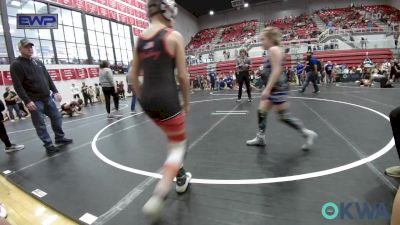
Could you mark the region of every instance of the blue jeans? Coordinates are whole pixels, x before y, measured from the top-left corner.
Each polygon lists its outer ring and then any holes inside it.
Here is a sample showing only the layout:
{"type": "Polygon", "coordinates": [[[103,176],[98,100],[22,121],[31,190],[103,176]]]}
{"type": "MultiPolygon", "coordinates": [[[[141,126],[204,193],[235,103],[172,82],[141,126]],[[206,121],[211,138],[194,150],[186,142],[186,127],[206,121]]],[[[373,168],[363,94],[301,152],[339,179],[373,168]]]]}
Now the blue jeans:
{"type": "Polygon", "coordinates": [[[319,91],[319,89],[317,85],[318,75],[318,73],[310,72],[307,73],[307,78],[305,82],[301,91],[304,92],[311,81],[313,83],[314,89],[315,92],[319,91]]]}
{"type": "Polygon", "coordinates": [[[34,101],[35,104],[38,110],[31,112],[31,116],[33,124],[36,130],[37,134],[44,144],[46,146],[52,145],[52,141],[46,127],[45,120],[45,115],[47,115],[51,122],[51,127],[55,134],[55,138],[56,142],[63,139],[65,135],[62,129],[62,120],[61,115],[56,106],[53,100],[50,97],[46,100],[34,101]]]}
{"type": "Polygon", "coordinates": [[[131,111],[135,111],[136,99],[137,97],[134,95],[133,94],[131,101],[131,111]]]}
{"type": "Polygon", "coordinates": [[[17,104],[12,104],[14,105],[7,105],[8,110],[9,112],[9,116],[11,120],[14,120],[14,116],[13,112],[14,108],[16,112],[18,117],[21,119],[22,117],[22,115],[19,108],[17,104]]]}

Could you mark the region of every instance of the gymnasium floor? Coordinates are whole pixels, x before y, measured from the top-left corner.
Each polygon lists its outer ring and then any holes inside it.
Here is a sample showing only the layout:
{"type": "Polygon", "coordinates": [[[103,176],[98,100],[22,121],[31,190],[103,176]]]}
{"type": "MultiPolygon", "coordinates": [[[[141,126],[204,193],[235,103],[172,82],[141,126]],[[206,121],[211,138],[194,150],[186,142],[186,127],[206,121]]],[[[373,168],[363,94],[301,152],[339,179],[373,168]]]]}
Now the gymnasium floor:
{"type": "MultiPolygon", "coordinates": [[[[188,134],[190,141],[185,167],[195,178],[188,193],[181,196],[172,191],[168,198],[163,220],[160,224],[177,225],[253,225],[270,224],[274,225],[369,224],[388,225],[388,219],[365,220],[357,217],[356,209],[352,208],[354,219],[326,221],[320,211],[325,202],[375,204],[383,203],[390,213],[394,194],[400,182],[383,175],[384,168],[400,164],[395,150],[390,125],[385,115],[400,104],[400,89],[360,88],[344,84],[339,86],[323,87],[320,94],[314,96],[311,85],[305,94],[291,92],[291,111],[310,128],[318,132],[320,136],[311,150],[301,151],[303,140],[299,134],[277,121],[275,113],[268,114],[267,148],[247,147],[245,141],[254,137],[256,130],[256,114],[259,94],[255,93],[255,102],[235,103],[236,92],[228,91],[217,92],[211,95],[207,92],[194,92],[191,96],[191,111],[188,117],[188,134]]],[[[124,117],[118,121],[107,121],[104,106],[100,105],[87,109],[85,116],[64,119],[64,129],[68,137],[75,139],[73,144],[64,148],[62,152],[52,157],[47,156],[29,120],[5,124],[13,142],[26,144],[26,150],[8,155],[1,151],[0,162],[1,171],[8,171],[7,179],[29,193],[35,192],[38,199],[63,214],[81,224],[136,225],[148,224],[141,212],[141,208],[150,196],[157,180],[157,174],[165,158],[165,139],[159,129],[143,114],[130,115],[128,107],[129,100],[122,102],[124,117]]]]}

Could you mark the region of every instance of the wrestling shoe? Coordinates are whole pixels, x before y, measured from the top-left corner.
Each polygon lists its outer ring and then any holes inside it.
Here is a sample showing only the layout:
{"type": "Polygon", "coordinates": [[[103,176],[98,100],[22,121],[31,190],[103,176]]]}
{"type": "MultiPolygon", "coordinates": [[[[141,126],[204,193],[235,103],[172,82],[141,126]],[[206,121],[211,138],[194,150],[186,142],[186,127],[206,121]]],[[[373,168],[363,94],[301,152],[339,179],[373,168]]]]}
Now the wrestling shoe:
{"type": "Polygon", "coordinates": [[[180,194],[185,193],[187,190],[189,186],[191,178],[192,178],[192,174],[190,172],[186,172],[186,174],[185,175],[181,177],[177,177],[176,180],[176,192],[180,194]]]}
{"type": "Polygon", "coordinates": [[[256,137],[254,139],[250,140],[249,140],[245,143],[249,146],[264,146],[266,145],[265,134],[261,134],[257,133],[256,137]]]}

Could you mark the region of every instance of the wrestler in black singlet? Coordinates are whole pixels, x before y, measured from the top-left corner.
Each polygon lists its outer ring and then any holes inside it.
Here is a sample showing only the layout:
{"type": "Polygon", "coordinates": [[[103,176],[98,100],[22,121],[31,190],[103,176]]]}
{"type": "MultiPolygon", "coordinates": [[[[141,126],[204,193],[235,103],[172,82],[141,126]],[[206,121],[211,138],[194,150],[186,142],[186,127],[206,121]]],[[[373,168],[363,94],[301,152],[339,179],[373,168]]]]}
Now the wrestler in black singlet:
{"type": "Polygon", "coordinates": [[[174,69],[175,71],[175,57],[169,54],[166,48],[167,44],[166,39],[169,34],[174,30],[165,28],[162,29],[150,38],[139,37],[137,50],[140,58],[140,65],[143,70],[144,77],[141,94],[139,101],[144,111],[153,119],[166,120],[175,116],[181,112],[181,108],[175,76],[174,69]]]}

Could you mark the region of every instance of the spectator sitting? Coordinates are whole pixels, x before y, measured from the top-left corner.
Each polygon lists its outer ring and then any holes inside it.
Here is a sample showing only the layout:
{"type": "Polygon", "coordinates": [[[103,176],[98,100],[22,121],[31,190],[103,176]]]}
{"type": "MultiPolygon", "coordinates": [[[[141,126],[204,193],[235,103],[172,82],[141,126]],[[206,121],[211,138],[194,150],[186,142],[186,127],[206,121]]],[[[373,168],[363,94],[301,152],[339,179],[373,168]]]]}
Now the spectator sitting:
{"type": "Polygon", "coordinates": [[[230,88],[232,91],[233,87],[233,77],[229,75],[228,76],[225,80],[225,82],[228,88],[230,88]]]}
{"type": "Polygon", "coordinates": [[[225,86],[225,82],[223,78],[224,77],[220,77],[219,79],[218,86],[219,90],[224,90],[225,86]]]}

